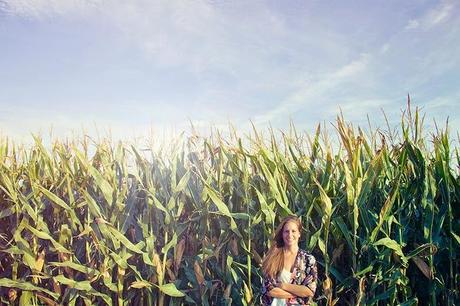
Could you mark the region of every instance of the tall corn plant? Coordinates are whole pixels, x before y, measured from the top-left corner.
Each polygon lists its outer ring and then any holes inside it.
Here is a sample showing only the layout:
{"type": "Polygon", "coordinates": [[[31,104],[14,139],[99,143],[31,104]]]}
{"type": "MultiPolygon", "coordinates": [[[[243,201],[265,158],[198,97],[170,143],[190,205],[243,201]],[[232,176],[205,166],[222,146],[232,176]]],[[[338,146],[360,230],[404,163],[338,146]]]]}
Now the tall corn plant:
{"type": "Polygon", "coordinates": [[[218,131],[205,138],[195,135],[180,138],[156,151],[148,144],[140,146],[85,139],[79,141],[55,142],[46,148],[38,136],[31,147],[18,146],[8,139],[1,139],[0,151],[0,299],[5,304],[68,305],[104,304],[113,305],[247,305],[258,304],[262,279],[260,265],[276,226],[284,216],[295,214],[301,217],[304,228],[301,246],[316,255],[320,271],[319,288],[315,301],[320,305],[411,305],[421,303],[454,305],[458,299],[459,197],[458,149],[453,147],[447,128],[433,131],[431,136],[423,133],[423,118],[409,109],[402,117],[399,137],[390,131],[370,130],[368,135],[339,116],[335,125],[335,142],[324,126],[319,126],[313,135],[298,133],[292,124],[288,133],[255,130],[244,138],[233,130],[225,137],[218,131]]]}

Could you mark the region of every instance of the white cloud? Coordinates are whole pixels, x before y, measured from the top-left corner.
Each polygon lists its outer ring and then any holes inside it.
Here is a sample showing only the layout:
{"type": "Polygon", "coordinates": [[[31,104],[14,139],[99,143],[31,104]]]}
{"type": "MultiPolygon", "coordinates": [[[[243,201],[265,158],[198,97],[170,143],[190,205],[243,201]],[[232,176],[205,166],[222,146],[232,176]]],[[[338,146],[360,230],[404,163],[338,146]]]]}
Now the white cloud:
{"type": "Polygon", "coordinates": [[[361,54],[359,58],[344,66],[339,69],[335,72],[331,74],[330,78],[333,80],[340,81],[338,80],[349,78],[347,77],[352,77],[365,70],[369,62],[370,56],[369,54],[363,53],[365,54],[361,54]]]}
{"type": "Polygon", "coordinates": [[[426,103],[424,104],[424,108],[431,111],[435,109],[439,110],[443,108],[450,107],[457,107],[460,103],[460,92],[456,92],[458,93],[452,95],[446,96],[438,96],[430,100],[426,103]]]}
{"type": "Polygon", "coordinates": [[[382,54],[383,54],[387,53],[390,48],[390,44],[388,43],[386,43],[381,47],[380,52],[382,54]]]}
{"type": "Polygon", "coordinates": [[[301,84],[297,89],[275,108],[269,111],[259,115],[254,118],[254,124],[264,124],[281,116],[286,117],[294,113],[311,103],[317,103],[321,96],[326,94],[330,91],[336,89],[342,85],[342,83],[353,81],[353,79],[358,77],[365,72],[370,60],[370,54],[362,54],[359,58],[343,66],[331,73],[317,76],[317,80],[313,81],[309,80],[301,84]]]}
{"type": "Polygon", "coordinates": [[[6,12],[12,15],[41,19],[52,17],[56,15],[61,15],[83,13],[91,11],[103,4],[104,0],[61,0],[4,0],[6,12]]]}
{"type": "Polygon", "coordinates": [[[365,118],[365,116],[373,111],[380,111],[380,110],[395,104],[399,99],[382,98],[364,99],[354,98],[350,98],[343,101],[335,107],[329,108],[329,113],[332,117],[334,114],[338,114],[340,108],[344,114],[347,120],[354,120],[358,118],[365,118]]]}
{"type": "Polygon", "coordinates": [[[439,5],[432,9],[428,11],[418,19],[413,19],[409,20],[409,21],[405,27],[405,30],[411,30],[421,28],[425,29],[429,29],[438,25],[448,20],[452,16],[455,9],[456,3],[452,0],[445,0],[447,1],[442,1],[439,5]]]}
{"type": "MultiPolygon", "coordinates": [[[[460,93],[458,91],[449,95],[445,95],[437,96],[422,104],[421,106],[421,110],[428,115],[425,121],[426,123],[426,128],[425,130],[434,132],[434,122],[436,122],[438,126],[444,128],[447,119],[449,123],[450,137],[458,141],[460,140],[457,137],[460,130],[460,118],[456,116],[456,112],[460,103],[460,93]]],[[[455,145],[459,145],[458,143],[455,145]]]]}
{"type": "Polygon", "coordinates": [[[412,19],[411,18],[405,28],[406,30],[410,30],[418,28],[420,26],[420,22],[418,20],[412,19]]]}
{"type": "Polygon", "coordinates": [[[450,17],[452,12],[454,8],[454,2],[452,1],[444,1],[437,7],[431,11],[430,11],[426,17],[426,22],[428,26],[434,26],[446,20],[450,17]]]}

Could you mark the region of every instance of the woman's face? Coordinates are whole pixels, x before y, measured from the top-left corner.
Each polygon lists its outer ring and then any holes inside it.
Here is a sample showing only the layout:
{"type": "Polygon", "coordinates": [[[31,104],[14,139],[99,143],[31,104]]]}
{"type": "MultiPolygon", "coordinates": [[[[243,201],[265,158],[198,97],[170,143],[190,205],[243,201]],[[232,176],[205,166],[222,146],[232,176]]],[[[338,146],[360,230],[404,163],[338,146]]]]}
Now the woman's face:
{"type": "Polygon", "coordinates": [[[297,247],[300,236],[300,233],[297,224],[293,221],[288,221],[283,227],[282,235],[284,244],[285,247],[296,245],[297,247]]]}

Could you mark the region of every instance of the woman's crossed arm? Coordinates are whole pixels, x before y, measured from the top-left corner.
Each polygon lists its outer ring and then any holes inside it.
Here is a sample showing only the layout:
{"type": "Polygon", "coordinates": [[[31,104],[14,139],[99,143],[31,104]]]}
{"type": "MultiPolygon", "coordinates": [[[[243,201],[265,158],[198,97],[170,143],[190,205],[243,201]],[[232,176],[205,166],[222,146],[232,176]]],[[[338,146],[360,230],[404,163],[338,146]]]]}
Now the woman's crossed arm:
{"type": "Polygon", "coordinates": [[[276,287],[274,288],[268,292],[268,295],[274,298],[277,298],[286,299],[295,297],[296,296],[287,291],[280,288],[280,287],[276,287]]]}
{"type": "Polygon", "coordinates": [[[295,296],[302,297],[307,297],[314,296],[314,292],[309,288],[307,286],[291,284],[287,283],[280,283],[277,288],[279,288],[286,292],[287,292],[295,296]]]}

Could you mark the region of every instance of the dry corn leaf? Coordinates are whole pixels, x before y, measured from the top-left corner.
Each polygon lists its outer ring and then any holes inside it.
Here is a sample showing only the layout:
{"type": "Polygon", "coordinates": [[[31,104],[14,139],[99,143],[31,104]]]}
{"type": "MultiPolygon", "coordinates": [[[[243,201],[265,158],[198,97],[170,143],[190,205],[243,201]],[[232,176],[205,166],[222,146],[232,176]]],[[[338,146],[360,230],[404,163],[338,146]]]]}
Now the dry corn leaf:
{"type": "Polygon", "coordinates": [[[432,272],[430,268],[422,258],[418,256],[416,256],[411,258],[423,274],[429,279],[433,279],[433,275],[432,272]]]}
{"type": "Polygon", "coordinates": [[[204,281],[205,281],[203,273],[201,268],[198,262],[196,260],[194,264],[194,269],[195,275],[197,280],[200,285],[203,285],[204,281]]]}
{"type": "Polygon", "coordinates": [[[175,249],[174,260],[174,271],[176,275],[177,275],[180,265],[185,248],[185,238],[181,239],[175,249]]]}

